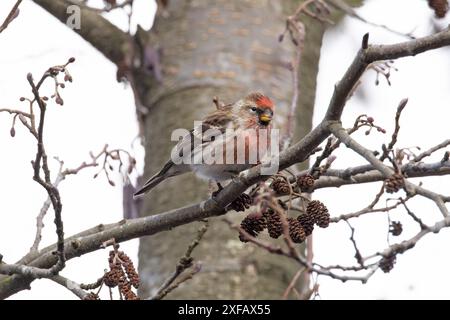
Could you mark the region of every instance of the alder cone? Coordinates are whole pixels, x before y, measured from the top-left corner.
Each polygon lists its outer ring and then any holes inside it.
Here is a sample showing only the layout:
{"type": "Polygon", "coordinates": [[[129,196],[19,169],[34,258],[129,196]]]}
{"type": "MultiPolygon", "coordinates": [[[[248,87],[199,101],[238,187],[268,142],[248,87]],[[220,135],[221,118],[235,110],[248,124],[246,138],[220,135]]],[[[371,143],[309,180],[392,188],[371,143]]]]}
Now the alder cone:
{"type": "Polygon", "coordinates": [[[393,221],[390,226],[389,232],[394,236],[398,236],[402,234],[403,228],[402,223],[398,221],[393,221]]]}
{"type": "Polygon", "coordinates": [[[314,201],[309,202],[307,208],[307,213],[311,218],[314,222],[316,224],[320,227],[324,228],[328,227],[330,220],[330,216],[328,210],[325,205],[321,202],[317,200],[312,200],[314,201]]]}
{"type": "Polygon", "coordinates": [[[283,227],[280,215],[276,212],[271,209],[266,210],[263,215],[265,217],[267,225],[268,232],[270,237],[275,238],[275,239],[281,236],[283,232],[283,227]]]}
{"type": "Polygon", "coordinates": [[[439,18],[443,18],[445,17],[447,12],[448,12],[449,7],[448,2],[447,0],[428,0],[428,5],[434,10],[435,14],[435,16],[439,18]]]}
{"type": "Polygon", "coordinates": [[[379,262],[379,266],[381,270],[385,273],[389,273],[393,268],[396,262],[396,255],[389,255],[391,256],[383,257],[379,262]]]}
{"type": "Polygon", "coordinates": [[[314,184],[314,177],[311,175],[310,174],[306,174],[299,177],[298,177],[297,181],[297,185],[303,193],[309,190],[314,184]]]}
{"type": "MultiPolygon", "coordinates": [[[[259,217],[255,215],[248,215],[242,220],[241,224],[241,228],[249,234],[254,237],[256,237],[259,233],[265,229],[266,225],[266,221],[263,216],[259,217]]],[[[248,242],[248,240],[241,234],[240,233],[239,238],[242,242],[248,242]]]]}
{"type": "Polygon", "coordinates": [[[272,183],[271,183],[270,187],[274,190],[277,195],[280,195],[289,194],[290,190],[290,188],[289,184],[284,178],[280,177],[276,177],[272,183]]]}
{"type": "Polygon", "coordinates": [[[399,173],[394,173],[393,175],[385,180],[385,189],[387,193],[395,193],[399,191],[404,185],[404,177],[399,173]]]}
{"type": "Polygon", "coordinates": [[[297,243],[301,243],[306,239],[306,235],[305,231],[300,222],[296,219],[292,218],[288,218],[289,228],[289,234],[293,242],[297,243]]]}
{"type": "Polygon", "coordinates": [[[306,236],[308,236],[313,233],[314,227],[314,220],[311,215],[307,214],[302,214],[297,217],[297,219],[300,223],[305,231],[306,236]]]}
{"type": "Polygon", "coordinates": [[[235,211],[238,212],[242,212],[249,208],[252,205],[253,201],[251,197],[248,194],[244,193],[243,193],[230,204],[230,208],[235,211]]]}
{"type": "Polygon", "coordinates": [[[326,210],[326,211],[319,215],[317,219],[317,225],[322,228],[326,228],[329,226],[330,220],[330,215],[328,212],[328,210],[326,210]]]}

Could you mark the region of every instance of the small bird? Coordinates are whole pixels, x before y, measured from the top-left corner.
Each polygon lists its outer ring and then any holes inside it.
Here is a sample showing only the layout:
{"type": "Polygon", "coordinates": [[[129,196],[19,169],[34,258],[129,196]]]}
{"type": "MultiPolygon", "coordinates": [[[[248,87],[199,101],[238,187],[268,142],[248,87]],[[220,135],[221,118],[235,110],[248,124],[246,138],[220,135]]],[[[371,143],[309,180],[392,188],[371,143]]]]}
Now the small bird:
{"type": "Polygon", "coordinates": [[[274,104],[267,96],[258,92],[253,92],[234,103],[221,106],[217,105],[217,109],[204,118],[202,122],[183,137],[173,149],[171,159],[166,162],[162,169],[148,180],[134,195],[135,197],[144,194],[166,179],[172,177],[192,171],[202,178],[215,180],[220,188],[219,182],[233,178],[240,172],[249,168],[260,162],[270,147],[270,131],[272,127],[271,123],[274,113],[274,104]],[[205,154],[212,158],[208,163],[205,154]],[[244,144],[238,144],[239,139],[244,144]]]}

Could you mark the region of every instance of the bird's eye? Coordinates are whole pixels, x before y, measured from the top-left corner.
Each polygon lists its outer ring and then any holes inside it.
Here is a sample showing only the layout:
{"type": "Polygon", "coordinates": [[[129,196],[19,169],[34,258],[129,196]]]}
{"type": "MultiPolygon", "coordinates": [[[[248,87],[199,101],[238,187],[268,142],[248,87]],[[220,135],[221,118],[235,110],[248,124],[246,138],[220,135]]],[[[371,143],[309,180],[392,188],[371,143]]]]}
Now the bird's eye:
{"type": "Polygon", "coordinates": [[[254,107],[249,108],[251,109],[251,111],[255,112],[258,110],[256,109],[258,108],[254,107]]]}

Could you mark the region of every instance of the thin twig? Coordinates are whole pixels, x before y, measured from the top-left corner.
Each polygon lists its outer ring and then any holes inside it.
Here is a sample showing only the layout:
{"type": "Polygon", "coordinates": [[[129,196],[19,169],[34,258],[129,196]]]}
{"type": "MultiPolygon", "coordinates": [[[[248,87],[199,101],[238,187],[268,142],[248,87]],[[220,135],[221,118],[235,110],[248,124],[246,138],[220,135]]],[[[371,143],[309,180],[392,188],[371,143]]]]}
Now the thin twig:
{"type": "Polygon", "coordinates": [[[441,143],[423,152],[417,156],[411,161],[415,162],[419,162],[424,159],[424,158],[429,156],[435,152],[450,145],[450,139],[447,139],[441,143]]]}
{"type": "Polygon", "coordinates": [[[407,105],[408,99],[402,99],[398,105],[395,117],[395,128],[390,141],[387,147],[380,158],[381,162],[387,158],[388,154],[389,151],[393,150],[393,148],[397,141],[398,135],[400,128],[400,124],[399,122],[401,114],[406,105],[407,105]]]}
{"type": "Polygon", "coordinates": [[[287,299],[290,293],[295,286],[299,278],[304,271],[306,269],[303,267],[299,269],[291,280],[288,286],[284,292],[282,296],[282,299],[287,299]]]}
{"type": "Polygon", "coordinates": [[[206,219],[204,223],[198,230],[195,238],[188,247],[183,257],[181,257],[176,266],[176,268],[172,275],[165,281],[157,291],[149,300],[160,300],[164,298],[167,294],[177,287],[180,283],[185,281],[191,278],[196,273],[200,271],[200,263],[195,267],[187,278],[183,278],[184,280],[180,282],[176,281],[182,273],[193,265],[193,259],[191,255],[193,251],[199,244],[207,230],[209,225],[206,219]]]}
{"type": "Polygon", "coordinates": [[[81,285],[67,278],[60,275],[56,275],[50,278],[50,279],[55,282],[66,288],[82,300],[86,298],[88,296],[88,292],[87,292],[81,288],[81,285]]]}
{"type": "Polygon", "coordinates": [[[8,26],[19,14],[19,5],[21,4],[22,0],[17,0],[15,4],[6,18],[0,27],[0,33],[4,31],[8,26]]]}
{"type": "Polygon", "coordinates": [[[405,200],[404,199],[400,199],[401,203],[407,212],[409,216],[411,216],[414,221],[418,223],[421,229],[422,230],[430,228],[425,224],[424,224],[422,220],[415,215],[409,208],[407,205],[405,200]]]}
{"type": "Polygon", "coordinates": [[[361,253],[358,247],[354,237],[355,229],[350,223],[348,220],[345,220],[345,221],[350,229],[351,230],[350,241],[352,242],[355,252],[355,256],[354,256],[358,264],[364,267],[364,262],[363,262],[361,253]]]}

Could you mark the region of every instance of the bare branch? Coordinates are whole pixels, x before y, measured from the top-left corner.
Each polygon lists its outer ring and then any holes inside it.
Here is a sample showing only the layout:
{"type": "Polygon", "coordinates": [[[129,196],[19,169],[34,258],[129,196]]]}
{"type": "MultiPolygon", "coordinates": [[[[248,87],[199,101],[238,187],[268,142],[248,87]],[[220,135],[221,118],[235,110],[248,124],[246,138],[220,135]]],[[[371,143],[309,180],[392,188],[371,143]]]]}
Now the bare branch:
{"type": "Polygon", "coordinates": [[[186,273],[179,274],[169,282],[166,286],[162,287],[158,290],[158,294],[150,298],[150,300],[159,300],[163,298],[168,294],[175,289],[181,284],[191,279],[196,274],[201,271],[201,264],[199,263],[195,263],[191,269],[186,273]]]}
{"type": "Polygon", "coordinates": [[[4,31],[8,26],[19,14],[19,5],[21,4],[22,0],[17,0],[15,4],[8,15],[0,26],[0,33],[4,31]]]}
{"type": "Polygon", "coordinates": [[[80,284],[77,283],[67,278],[60,275],[56,275],[50,278],[50,279],[64,287],[73,293],[82,300],[87,298],[88,294],[89,295],[86,291],[81,288],[80,284]]]}
{"type": "Polygon", "coordinates": [[[297,282],[300,277],[305,270],[305,268],[303,267],[299,269],[291,280],[291,281],[285,291],[282,296],[282,299],[287,299],[290,293],[296,285],[297,282]]]}
{"type": "Polygon", "coordinates": [[[412,218],[415,222],[419,224],[419,225],[422,230],[424,229],[428,229],[428,226],[424,224],[422,220],[415,215],[409,208],[407,205],[405,200],[401,199],[401,203],[407,212],[412,218]]]}
{"type": "MultiPolygon", "coordinates": [[[[450,28],[433,35],[399,44],[370,46],[366,49],[361,49],[340,82],[336,85],[334,93],[323,121],[301,140],[281,153],[279,159],[279,167],[281,171],[295,164],[305,161],[314,150],[328,137],[331,132],[344,143],[362,156],[385,178],[389,177],[393,172],[392,168],[386,166],[368,150],[361,146],[348,136],[347,132],[339,123],[347,98],[355,84],[369,64],[375,61],[393,59],[417,54],[429,50],[445,46],[450,44],[450,28]]],[[[66,259],[70,259],[99,249],[103,242],[114,237],[118,242],[153,234],[178,226],[210,217],[225,214],[227,206],[248,188],[258,182],[265,180],[270,176],[261,176],[261,164],[242,173],[214,197],[196,204],[159,214],[87,230],[73,237],[66,239],[63,247],[66,259]]],[[[39,268],[49,268],[57,263],[57,258],[52,253],[55,249],[55,244],[35,254],[30,254],[21,259],[20,263],[39,268]]],[[[32,279],[18,275],[10,277],[0,277],[0,298],[4,298],[29,286],[32,279]]],[[[302,265],[307,267],[310,271],[344,281],[349,280],[358,280],[364,282],[375,272],[376,267],[370,269],[369,273],[361,277],[336,274],[328,268],[312,265],[299,255],[295,259],[302,265]]],[[[444,202],[447,198],[406,181],[405,187],[409,193],[422,195],[434,200],[444,216],[449,214],[444,202]]],[[[292,256],[292,252],[272,247],[268,247],[275,253],[287,256],[292,256]]],[[[34,0],[38,3],[44,3],[49,6],[57,2],[61,10],[64,1],[34,0]]],[[[116,44],[108,36],[106,41],[116,44]]],[[[448,224],[447,217],[442,225],[448,224]]],[[[88,26],[81,30],[91,30],[88,26]]],[[[256,239],[253,243],[261,245],[256,239]]],[[[58,241],[58,253],[61,245],[58,241]]]]}
{"type": "Polygon", "coordinates": [[[369,25],[376,27],[381,28],[387,31],[400,36],[406,37],[410,39],[415,39],[415,37],[410,33],[405,33],[392,29],[385,25],[379,24],[369,21],[356,12],[353,8],[344,1],[342,0],[326,0],[327,2],[328,3],[339,10],[343,11],[345,13],[349,16],[361,21],[369,25]]]}
{"type": "Polygon", "coordinates": [[[351,231],[350,240],[352,242],[355,252],[355,256],[354,256],[358,264],[364,267],[364,262],[363,262],[361,253],[358,247],[354,237],[355,229],[348,221],[349,220],[345,220],[351,231]]]}
{"type": "Polygon", "coordinates": [[[380,158],[381,162],[382,161],[388,156],[388,152],[392,150],[397,141],[398,135],[400,128],[400,124],[399,122],[401,114],[406,105],[408,101],[408,99],[404,99],[402,100],[401,100],[397,108],[396,114],[395,117],[395,128],[390,141],[387,147],[380,158]]]}
{"type": "Polygon", "coordinates": [[[349,94],[357,81],[372,62],[383,60],[390,60],[408,56],[412,56],[430,50],[450,45],[450,27],[442,31],[429,36],[401,43],[389,45],[371,45],[366,49],[361,49],[356,56],[351,65],[346,72],[341,81],[336,84],[333,96],[332,96],[325,119],[330,120],[339,120],[341,116],[349,94]]]}
{"type": "Polygon", "coordinates": [[[421,238],[430,233],[436,233],[440,232],[444,228],[450,227],[450,218],[447,217],[440,221],[439,221],[432,226],[428,226],[411,238],[390,246],[382,252],[378,252],[370,255],[363,258],[363,261],[367,261],[374,258],[378,256],[384,256],[384,257],[398,254],[399,253],[403,253],[413,248],[421,238]]]}
{"type": "MultiPolygon", "coordinates": [[[[168,278],[158,290],[149,300],[161,300],[169,293],[178,286],[182,282],[176,281],[179,276],[187,269],[191,267],[193,262],[193,258],[191,256],[193,250],[197,247],[207,230],[209,225],[207,219],[202,227],[198,228],[197,235],[188,247],[183,257],[181,257],[177,264],[176,269],[172,275],[168,278]],[[178,284],[175,287],[174,282],[178,284]]],[[[200,271],[200,265],[198,264],[193,270],[192,274],[183,280],[185,281],[191,278],[196,273],[200,271]]]]}
{"type": "Polygon", "coordinates": [[[45,188],[52,203],[53,208],[55,212],[55,217],[54,222],[56,226],[56,231],[58,240],[57,243],[57,253],[58,259],[54,266],[51,267],[51,272],[54,274],[63,269],[65,265],[64,246],[64,234],[63,223],[61,215],[62,207],[61,200],[58,189],[52,185],[50,178],[50,172],[47,161],[47,157],[44,146],[43,139],[44,125],[46,108],[46,104],[40,96],[39,92],[39,88],[46,78],[50,76],[51,72],[47,71],[36,86],[30,72],[27,76],[27,79],[32,89],[35,100],[38,104],[40,112],[39,122],[37,131],[38,135],[37,150],[35,159],[32,163],[34,171],[33,179],[45,188]],[[42,169],[44,172],[44,180],[40,177],[41,163],[42,159],[42,169]]]}
{"type": "MultiPolygon", "coordinates": [[[[114,63],[118,65],[123,61],[126,54],[130,47],[131,44],[129,36],[114,25],[98,13],[86,8],[81,7],[81,24],[79,29],[73,29],[77,33],[114,63]]],[[[63,23],[66,24],[68,17],[67,8],[74,3],[67,0],[32,0],[37,4],[49,12],[63,23]]]]}
{"type": "MultiPolygon", "coordinates": [[[[352,167],[345,169],[328,169],[326,173],[316,180],[312,190],[331,187],[337,187],[347,185],[367,183],[381,181],[385,180],[385,176],[377,170],[376,171],[372,165],[364,165],[362,166],[352,167]]],[[[448,162],[441,163],[440,161],[435,163],[408,163],[400,167],[400,169],[408,178],[450,175],[450,163],[448,162]]],[[[307,171],[303,171],[298,174],[299,176],[305,173],[307,171]]]]}
{"type": "MultiPolygon", "coordinates": [[[[42,238],[42,231],[44,227],[44,225],[43,220],[51,205],[51,199],[49,196],[44,203],[36,219],[36,232],[34,241],[32,247],[30,248],[30,252],[37,252],[38,250],[39,245],[42,238]]],[[[60,171],[52,185],[56,188],[57,188],[59,184],[65,177],[61,172],[62,168],[62,164],[61,162],[60,171]]]]}
{"type": "MultiPolygon", "coordinates": [[[[394,173],[393,169],[386,166],[380,160],[375,157],[371,151],[365,148],[350,137],[344,128],[338,123],[333,123],[330,127],[330,129],[336,137],[342,141],[346,146],[350,148],[363,157],[377,169],[385,178],[389,178],[394,173]]],[[[443,196],[435,193],[431,191],[415,185],[405,180],[405,189],[408,194],[419,194],[435,202],[444,217],[448,216],[449,214],[448,210],[445,205],[443,196]]]]}
{"type": "MultiPolygon", "coordinates": [[[[303,257],[299,253],[295,248],[293,250],[289,247],[286,249],[258,239],[254,237],[248,233],[238,225],[233,223],[230,219],[224,218],[223,220],[233,229],[237,230],[245,239],[263,249],[271,253],[287,257],[294,260],[302,266],[306,268],[310,272],[314,272],[320,275],[325,275],[337,280],[346,281],[360,281],[363,283],[365,283],[375,271],[375,269],[371,271],[365,276],[361,277],[357,276],[350,276],[337,274],[333,272],[327,267],[323,267],[317,264],[311,264],[303,257]],[[318,265],[318,268],[314,267],[318,265]]],[[[285,240],[286,243],[286,237],[285,240]]]]}
{"type": "Polygon", "coordinates": [[[417,156],[412,160],[415,162],[419,162],[424,159],[424,158],[429,156],[436,151],[446,147],[449,145],[450,145],[450,139],[447,139],[441,143],[425,151],[417,156]]]}

